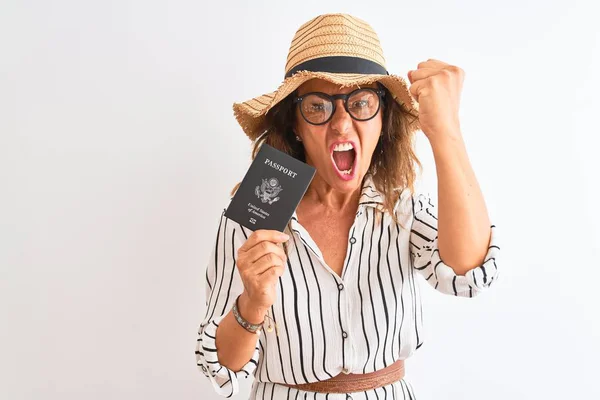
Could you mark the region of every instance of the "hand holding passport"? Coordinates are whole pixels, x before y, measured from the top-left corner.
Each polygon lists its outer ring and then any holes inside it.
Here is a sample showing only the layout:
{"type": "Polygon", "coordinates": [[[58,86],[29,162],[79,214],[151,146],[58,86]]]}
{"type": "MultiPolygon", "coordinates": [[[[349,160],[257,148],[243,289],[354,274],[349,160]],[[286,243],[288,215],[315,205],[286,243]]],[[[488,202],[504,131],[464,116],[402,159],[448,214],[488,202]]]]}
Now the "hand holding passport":
{"type": "MultiPolygon", "coordinates": [[[[239,298],[239,306],[242,315],[247,315],[254,323],[258,323],[265,318],[276,298],[276,285],[285,268],[287,249],[284,239],[274,231],[283,232],[314,176],[316,169],[268,145],[263,144],[251,165],[229,205],[224,215],[251,230],[270,230],[259,235],[255,231],[239,249],[237,266],[244,284],[244,291],[239,298]],[[267,246],[258,248],[256,245],[263,241],[268,242],[267,246]],[[275,259],[263,257],[268,253],[275,254],[275,259]],[[283,251],[278,247],[278,243],[283,243],[283,251]]],[[[271,332],[273,328],[270,320],[266,330],[271,332]]]]}
{"type": "Polygon", "coordinates": [[[283,232],[314,176],[316,169],[267,144],[263,144],[248,170],[224,215],[253,231],[260,229],[276,230],[283,232]]]}

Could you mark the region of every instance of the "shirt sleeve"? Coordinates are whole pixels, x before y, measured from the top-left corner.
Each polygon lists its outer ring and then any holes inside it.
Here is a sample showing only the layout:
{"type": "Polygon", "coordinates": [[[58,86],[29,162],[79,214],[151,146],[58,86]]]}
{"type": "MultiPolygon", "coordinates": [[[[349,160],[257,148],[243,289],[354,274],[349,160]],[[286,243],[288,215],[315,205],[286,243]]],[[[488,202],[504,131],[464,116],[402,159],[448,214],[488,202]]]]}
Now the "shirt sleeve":
{"type": "Polygon", "coordinates": [[[223,212],[220,221],[216,239],[207,267],[205,284],[206,296],[206,308],[205,315],[199,327],[195,354],[198,367],[212,383],[215,390],[218,394],[227,397],[231,397],[239,392],[239,378],[246,378],[255,372],[259,360],[259,350],[257,345],[250,361],[237,372],[227,368],[219,363],[215,339],[218,326],[231,309],[236,299],[243,291],[243,284],[236,265],[237,250],[247,239],[247,231],[239,224],[226,217],[223,212]]]}
{"type": "Polygon", "coordinates": [[[410,235],[410,253],[414,269],[424,277],[427,282],[437,290],[445,294],[463,297],[472,297],[482,292],[498,279],[498,270],[497,263],[499,252],[497,233],[495,225],[491,225],[491,237],[487,252],[482,264],[470,270],[464,275],[457,275],[440,257],[438,246],[438,224],[436,204],[432,199],[429,193],[418,193],[412,196],[413,220],[410,235]]]}

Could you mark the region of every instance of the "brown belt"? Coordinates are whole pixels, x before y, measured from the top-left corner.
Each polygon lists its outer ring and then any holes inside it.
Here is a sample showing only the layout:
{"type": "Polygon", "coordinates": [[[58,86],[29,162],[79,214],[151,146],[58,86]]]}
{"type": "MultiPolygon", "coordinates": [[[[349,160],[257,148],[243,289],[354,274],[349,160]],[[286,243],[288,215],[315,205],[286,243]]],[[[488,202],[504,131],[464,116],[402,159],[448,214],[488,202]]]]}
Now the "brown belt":
{"type": "Polygon", "coordinates": [[[370,390],[391,384],[404,378],[405,372],[403,360],[399,360],[385,368],[370,373],[362,374],[348,374],[342,373],[332,378],[326,380],[309,383],[293,385],[282,384],[291,388],[306,391],[322,393],[349,393],[370,390]]]}

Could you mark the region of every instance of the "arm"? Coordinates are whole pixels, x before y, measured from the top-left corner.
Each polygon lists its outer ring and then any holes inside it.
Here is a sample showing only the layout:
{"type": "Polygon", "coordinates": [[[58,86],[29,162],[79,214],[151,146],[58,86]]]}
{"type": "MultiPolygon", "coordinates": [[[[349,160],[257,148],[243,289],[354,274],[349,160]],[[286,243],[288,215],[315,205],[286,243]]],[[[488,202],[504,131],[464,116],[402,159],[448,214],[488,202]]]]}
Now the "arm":
{"type": "MultiPolygon", "coordinates": [[[[216,348],[218,349],[217,356],[223,366],[233,371],[239,372],[251,359],[257,345],[259,335],[245,330],[236,320],[231,310],[222,321],[216,332],[216,348]]],[[[257,307],[251,304],[245,291],[240,296],[238,303],[238,309],[242,317],[251,323],[258,324],[264,321],[267,310],[261,310],[257,307]]]]}
{"type": "MultiPolygon", "coordinates": [[[[236,265],[237,261],[236,251],[245,240],[245,233],[240,225],[222,215],[217,235],[206,271],[206,308],[205,315],[199,328],[196,349],[196,359],[198,367],[206,377],[210,379],[217,394],[224,396],[232,396],[239,392],[239,378],[243,377],[247,378],[256,369],[259,359],[259,350],[256,346],[258,335],[247,332],[233,318],[233,325],[231,308],[237,296],[243,293],[244,287],[236,265]],[[240,336],[233,336],[238,332],[240,336]]],[[[239,304],[241,313],[250,313],[247,304],[239,304]]]]}
{"type": "Polygon", "coordinates": [[[409,71],[410,91],[419,103],[419,121],[421,129],[428,139],[433,149],[438,179],[439,215],[439,254],[457,275],[463,275],[483,262],[491,237],[490,223],[483,196],[469,162],[461,134],[459,116],[460,99],[465,73],[461,68],[435,59],[429,59],[418,64],[417,70],[409,71]]]}
{"type": "Polygon", "coordinates": [[[496,260],[499,250],[496,241],[495,227],[491,225],[481,191],[469,162],[461,134],[459,116],[460,96],[465,73],[462,69],[439,60],[429,59],[418,64],[417,70],[409,71],[410,91],[419,103],[419,125],[432,146],[438,178],[439,218],[439,236],[436,208],[432,200],[423,195],[413,198],[413,224],[411,230],[411,253],[414,268],[422,274],[429,283],[442,292],[462,296],[471,297],[490,285],[498,275],[496,260]]]}
{"type": "Polygon", "coordinates": [[[438,181],[438,239],[440,256],[454,271],[458,275],[464,275],[468,271],[482,264],[488,249],[491,237],[490,221],[484,199],[473,170],[470,164],[463,139],[459,131],[455,131],[444,135],[438,135],[430,141],[434,156],[438,181]]]}

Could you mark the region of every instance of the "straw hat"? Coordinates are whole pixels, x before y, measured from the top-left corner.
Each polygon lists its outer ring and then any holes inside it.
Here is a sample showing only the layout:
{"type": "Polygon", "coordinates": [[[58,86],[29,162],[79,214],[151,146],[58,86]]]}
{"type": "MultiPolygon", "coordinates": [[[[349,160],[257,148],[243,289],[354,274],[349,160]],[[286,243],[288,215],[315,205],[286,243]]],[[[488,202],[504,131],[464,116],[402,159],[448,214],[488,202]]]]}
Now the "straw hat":
{"type": "MultiPolygon", "coordinates": [[[[346,87],[356,85],[362,85],[378,82],[385,86],[392,94],[395,100],[408,111],[418,116],[418,104],[411,96],[406,82],[402,77],[388,73],[378,36],[368,23],[348,14],[324,14],[304,23],[297,31],[291,43],[285,67],[285,77],[283,83],[273,92],[259,96],[241,103],[234,103],[233,108],[236,119],[250,140],[256,140],[265,130],[265,115],[274,106],[305,82],[311,79],[318,78],[346,87]]],[[[408,128],[411,132],[419,128],[418,119],[408,128]]]]}

